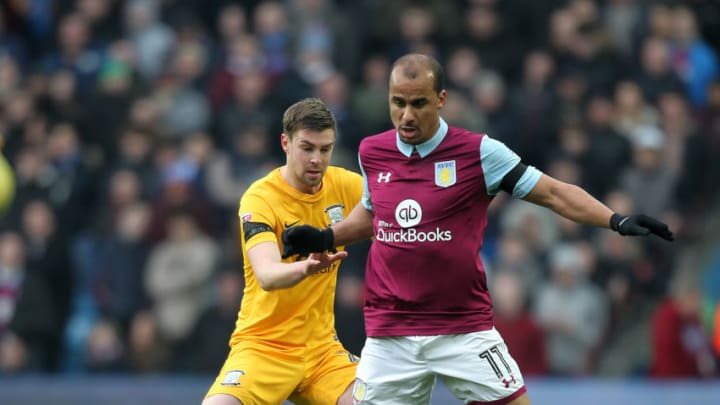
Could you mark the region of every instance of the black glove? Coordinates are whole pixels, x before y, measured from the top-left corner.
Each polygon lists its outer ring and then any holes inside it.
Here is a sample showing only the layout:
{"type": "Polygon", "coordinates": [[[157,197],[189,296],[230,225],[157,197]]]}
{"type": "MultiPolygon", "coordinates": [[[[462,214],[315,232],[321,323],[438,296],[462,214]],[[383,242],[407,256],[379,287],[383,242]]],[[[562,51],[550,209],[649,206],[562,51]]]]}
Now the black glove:
{"type": "Polygon", "coordinates": [[[318,253],[326,251],[331,251],[335,252],[334,245],[334,234],[331,228],[319,229],[308,225],[292,226],[284,230],[281,237],[283,245],[282,259],[298,254],[301,256],[307,256],[311,253],[318,253]]]}
{"type": "Polygon", "coordinates": [[[668,226],[668,225],[644,214],[625,216],[615,213],[610,217],[610,228],[624,236],[644,236],[652,233],[668,241],[673,241],[674,237],[668,226]]]}

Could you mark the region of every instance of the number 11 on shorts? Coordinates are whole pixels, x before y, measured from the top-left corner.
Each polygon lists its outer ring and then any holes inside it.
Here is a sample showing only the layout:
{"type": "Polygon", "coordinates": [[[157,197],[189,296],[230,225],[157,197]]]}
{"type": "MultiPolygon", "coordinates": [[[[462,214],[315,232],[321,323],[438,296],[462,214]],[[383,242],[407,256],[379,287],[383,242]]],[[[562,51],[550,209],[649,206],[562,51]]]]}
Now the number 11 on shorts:
{"type": "Polygon", "coordinates": [[[497,377],[497,378],[502,380],[506,387],[509,387],[510,383],[515,383],[515,379],[512,374],[512,370],[497,346],[494,346],[489,349],[479,354],[479,357],[485,359],[493,370],[497,377]],[[504,368],[506,373],[498,366],[495,357],[497,357],[502,364],[504,368]],[[505,374],[507,374],[510,378],[503,378],[505,374]]]}

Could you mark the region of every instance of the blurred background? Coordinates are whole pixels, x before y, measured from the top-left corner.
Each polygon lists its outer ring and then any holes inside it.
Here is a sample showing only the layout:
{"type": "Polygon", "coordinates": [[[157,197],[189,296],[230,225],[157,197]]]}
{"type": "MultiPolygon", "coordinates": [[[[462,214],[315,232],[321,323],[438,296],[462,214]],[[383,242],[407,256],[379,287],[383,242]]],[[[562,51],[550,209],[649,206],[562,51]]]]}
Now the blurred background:
{"type": "MultiPolygon", "coordinates": [[[[279,144],[283,109],[303,97],[321,97],[338,119],[338,140],[334,163],[357,171],[356,148],[363,137],[390,128],[386,91],[390,64],[407,51],[434,54],[446,68],[448,97],[442,116],[450,123],[498,138],[522,156],[524,161],[562,180],[579,184],[619,213],[645,212],[669,223],[677,238],[672,244],[656,238],[624,238],[613,232],[579,226],[533,205],[501,195],[492,203],[482,256],[488,271],[498,327],[527,378],[534,404],[670,404],[709,403],[720,399],[719,370],[720,334],[720,1],[702,0],[501,0],[277,0],[2,0],[0,10],[0,131],[5,141],[2,152],[16,172],[16,198],[0,220],[0,403],[5,404],[94,404],[199,403],[225,358],[244,286],[236,211],[240,195],[253,180],[285,161],[279,144]]],[[[336,305],[337,330],[346,347],[359,354],[364,341],[361,301],[365,255],[369,244],[355,244],[339,275],[336,305]]],[[[439,385],[433,404],[458,403],[439,385]]]]}

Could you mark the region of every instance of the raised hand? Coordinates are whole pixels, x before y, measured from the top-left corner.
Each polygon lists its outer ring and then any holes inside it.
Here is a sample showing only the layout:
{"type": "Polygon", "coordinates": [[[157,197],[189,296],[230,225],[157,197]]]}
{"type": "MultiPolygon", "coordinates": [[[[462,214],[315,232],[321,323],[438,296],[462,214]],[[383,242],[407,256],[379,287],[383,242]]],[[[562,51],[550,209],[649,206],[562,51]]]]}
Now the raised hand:
{"type": "Polygon", "coordinates": [[[643,214],[626,216],[615,213],[611,216],[610,223],[610,228],[624,236],[642,236],[654,234],[668,241],[674,241],[674,234],[669,229],[668,225],[656,219],[643,214]]]}
{"type": "Polygon", "coordinates": [[[305,269],[306,275],[310,275],[318,272],[330,266],[336,261],[346,258],[349,254],[345,251],[341,251],[339,252],[330,254],[326,253],[311,253],[308,258],[304,260],[307,266],[305,269]]]}
{"type": "Polygon", "coordinates": [[[284,230],[281,237],[283,245],[282,259],[295,255],[306,256],[312,253],[318,253],[328,251],[334,251],[334,236],[333,232],[330,228],[322,229],[316,228],[309,225],[301,225],[288,228],[284,230]]]}

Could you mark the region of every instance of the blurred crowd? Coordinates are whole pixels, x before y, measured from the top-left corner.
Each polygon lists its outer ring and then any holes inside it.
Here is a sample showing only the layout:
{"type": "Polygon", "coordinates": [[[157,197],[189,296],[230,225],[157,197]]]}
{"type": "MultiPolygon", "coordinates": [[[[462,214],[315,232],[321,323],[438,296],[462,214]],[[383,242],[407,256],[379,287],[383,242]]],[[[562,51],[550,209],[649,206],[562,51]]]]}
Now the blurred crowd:
{"type": "MultiPolygon", "coordinates": [[[[401,54],[418,51],[436,56],[446,68],[448,98],[442,116],[450,124],[487,134],[506,143],[528,163],[559,179],[580,185],[620,213],[646,213],[668,222],[677,236],[672,244],[656,238],[624,238],[611,231],[583,227],[530,204],[501,195],[492,203],[482,256],[488,270],[498,327],[526,375],[586,375],[678,377],[716,376],[720,343],[720,115],[720,4],[714,1],[572,0],[396,0],[55,0],[8,0],[0,8],[0,123],[5,155],[17,173],[16,201],[0,220],[0,375],[46,372],[216,373],[226,355],[244,285],[236,209],[241,194],[252,181],[284,161],[279,144],[283,109],[303,97],[319,96],[339,121],[334,163],[357,171],[356,150],[361,138],[389,128],[387,89],[389,66],[401,54]]],[[[338,333],[348,348],[358,354],[363,345],[362,297],[363,267],[369,242],[355,245],[339,274],[336,308],[338,333]]]]}

